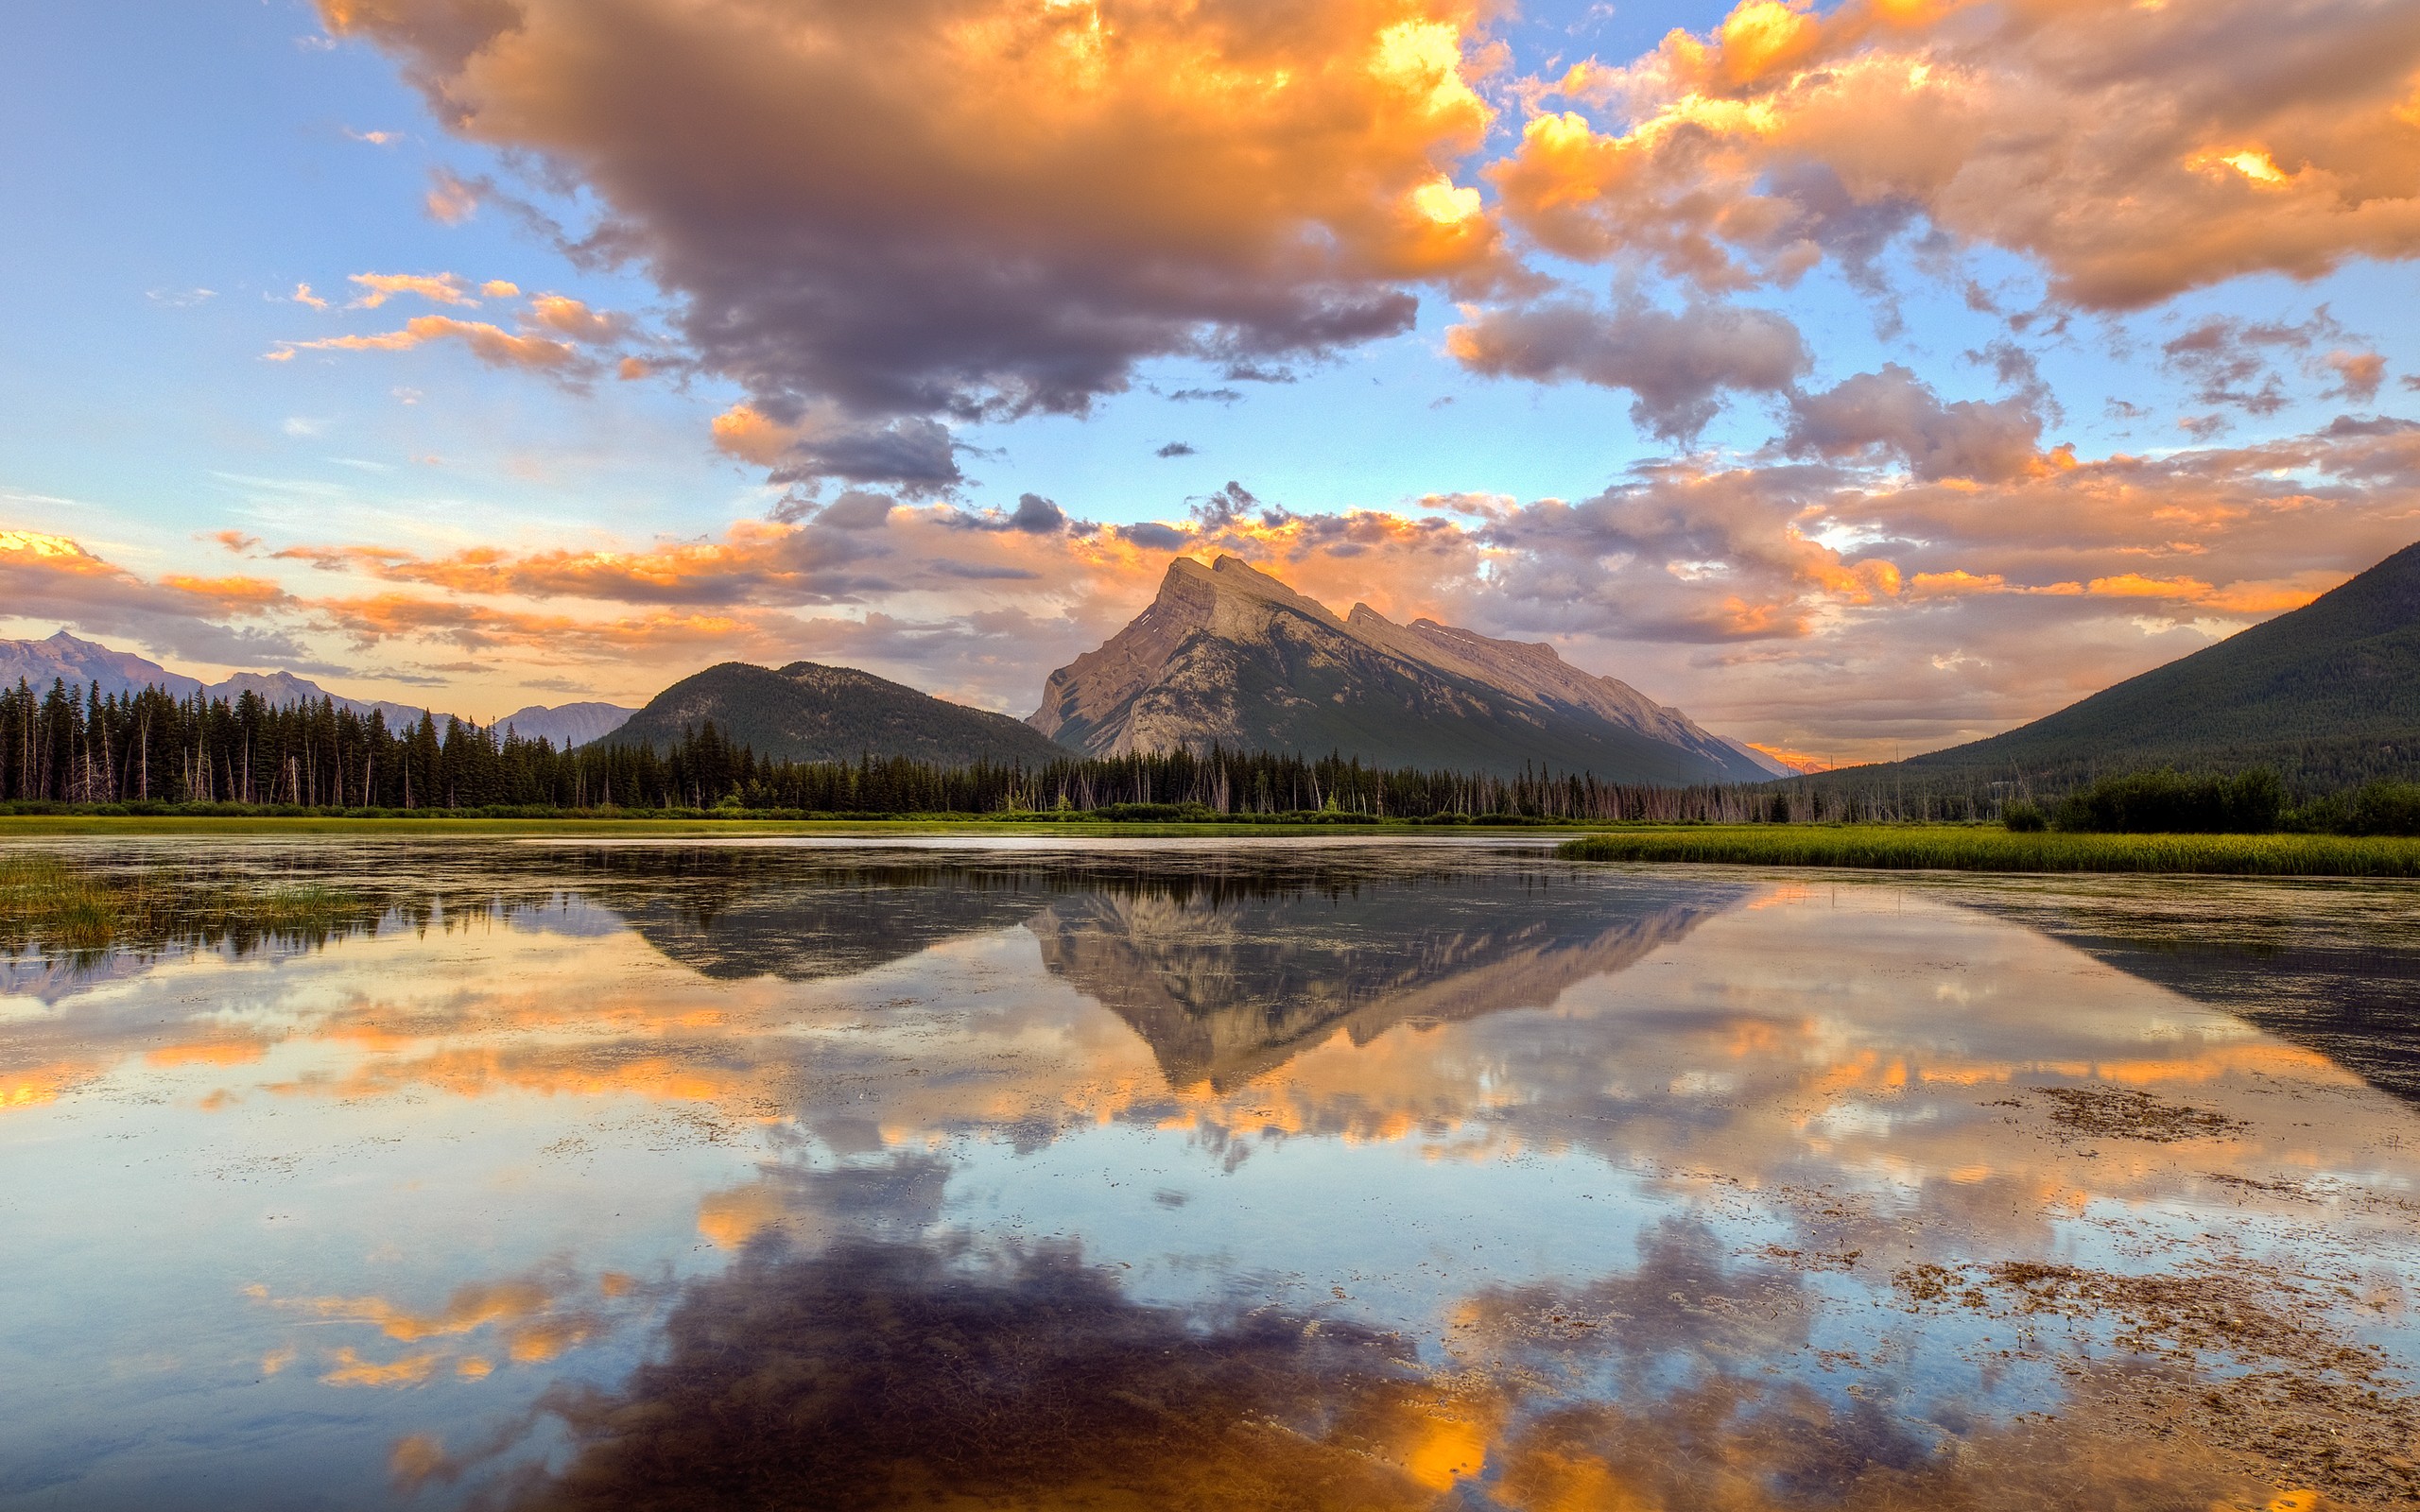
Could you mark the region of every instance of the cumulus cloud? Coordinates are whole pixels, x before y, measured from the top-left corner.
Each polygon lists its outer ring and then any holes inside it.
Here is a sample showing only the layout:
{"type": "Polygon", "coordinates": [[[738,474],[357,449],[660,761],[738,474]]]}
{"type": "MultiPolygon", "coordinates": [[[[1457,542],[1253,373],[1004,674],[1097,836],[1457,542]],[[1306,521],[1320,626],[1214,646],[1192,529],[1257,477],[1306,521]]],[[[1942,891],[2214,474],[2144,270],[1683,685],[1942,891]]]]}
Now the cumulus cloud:
{"type": "Polygon", "coordinates": [[[2037,447],[2044,421],[2031,397],[2018,396],[1995,402],[1958,401],[1946,404],[1908,368],[1887,363],[1878,372],[1856,375],[1828,390],[1791,397],[1789,424],[1781,444],[1789,455],[1846,458],[1878,448],[1902,459],[1917,478],[1930,480],[1953,477],[1996,482],[2019,476],[2042,465],[2037,447]]]}
{"type": "MultiPolygon", "coordinates": [[[[630,320],[623,315],[596,311],[579,300],[556,294],[539,294],[528,301],[528,323],[579,343],[590,345],[613,345],[630,335],[630,320]]],[[[510,284],[491,284],[488,287],[491,293],[500,288],[508,295],[519,292],[510,284]]]]}
{"type": "Polygon", "coordinates": [[[1549,382],[1578,381],[1633,392],[1632,417],[1640,426],[1668,440],[1686,440],[1718,414],[1724,390],[1778,393],[1789,387],[1810,364],[1796,326],[1773,311],[1702,302],[1672,314],[1632,298],[1609,309],[1567,297],[1474,312],[1446,334],[1447,351],[1467,369],[1486,376],[1549,382]]]}
{"type": "Polygon", "coordinates": [[[1153,455],[1164,459],[1197,455],[1197,449],[1188,443],[1181,441],[1170,441],[1154,450],[1153,455]]]}
{"type": "Polygon", "coordinates": [[[2337,382],[2324,397],[2347,399],[2360,404],[2375,402],[2385,376],[2385,360],[2382,354],[2372,351],[2335,350],[2328,352],[2322,358],[2323,366],[2336,376],[2337,382]]]}
{"type": "Polygon", "coordinates": [[[2420,12],[2394,0],[2210,0],[2187,6],[2086,0],[2040,5],[1855,0],[1825,12],[1772,0],[1744,0],[1710,33],[1671,32],[1655,51],[1622,68],[1583,62],[1546,89],[1576,108],[1535,113],[1513,154],[1489,170],[1510,219],[1542,246],[1568,257],[1646,259],[1711,291],[1791,280],[1828,257],[1855,275],[1896,227],[1919,216],[1950,238],[2006,249],[2033,260],[2060,301],[2102,310],[2136,309],[2189,289],[2260,271],[2311,279],[2354,257],[2406,258],[2420,252],[2420,131],[2413,130],[2420,12]]]}
{"type": "Polygon", "coordinates": [[[947,425],[928,418],[908,417],[880,423],[850,422],[827,424],[795,434],[769,475],[772,482],[815,484],[826,479],[890,486],[903,497],[919,498],[946,493],[964,481],[957,461],[957,445],[947,425]]]}
{"type": "MultiPolygon", "coordinates": [[[[683,301],[682,335],[702,368],[742,384],[756,409],[782,425],[828,402],[894,451],[828,440],[795,458],[792,472],[930,483],[938,450],[890,421],[1083,410],[1154,356],[1202,356],[1242,372],[1408,330],[1422,284],[1478,294],[1517,276],[1479,195],[1453,173],[1483,142],[1494,114],[1469,80],[1483,69],[1485,0],[1330,0],[1297,6],[1200,0],[910,0],[881,6],[818,0],[773,8],[745,0],[320,0],[330,32],[367,40],[396,58],[447,129],[591,188],[607,210],[590,249],[640,264],[683,301]]],[[[449,180],[447,207],[476,204],[470,186],[449,180]]]]}
{"type": "Polygon", "coordinates": [[[32,530],[0,528],[0,600],[13,618],[64,625],[94,636],[125,636],[169,653],[213,662],[290,662],[302,654],[302,648],[284,629],[262,621],[294,603],[279,584],[258,576],[171,575],[151,581],[94,553],[72,538],[32,530]]]}

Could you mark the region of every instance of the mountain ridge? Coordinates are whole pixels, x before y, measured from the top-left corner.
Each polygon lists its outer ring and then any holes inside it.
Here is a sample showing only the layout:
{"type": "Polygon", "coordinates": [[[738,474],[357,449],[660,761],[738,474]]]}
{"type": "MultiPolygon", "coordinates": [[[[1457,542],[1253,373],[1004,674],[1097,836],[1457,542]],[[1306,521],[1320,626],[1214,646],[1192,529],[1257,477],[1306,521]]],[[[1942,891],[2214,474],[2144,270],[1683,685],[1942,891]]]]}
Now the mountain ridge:
{"type": "Polygon", "coordinates": [[[2023,780],[2055,789],[2111,772],[2160,765],[2229,771],[2268,765],[2298,789],[2325,790],[2381,776],[2420,778],[2420,542],[2397,551],[2311,602],[1999,734],[1893,763],[1841,769],[1825,778],[1851,785],[1893,775],[1943,782],[2023,780]]]}
{"type": "Polygon", "coordinates": [[[1334,750],[1388,765],[1516,774],[1526,766],[1593,772],[1602,780],[1680,783],[1766,781],[1772,768],[1626,684],[1573,668],[1548,644],[1496,640],[1425,618],[1400,625],[1358,602],[1343,617],[1232,555],[1209,564],[1175,558],[1152,604],[1107,643],[1050,674],[1030,726],[1096,756],[1221,746],[1322,756],[1334,750]]]}
{"type": "Polygon", "coordinates": [[[865,672],[800,661],[775,670],[734,661],[710,667],[670,685],[599,743],[611,746],[645,744],[661,749],[710,719],[728,741],[748,747],[760,757],[805,761],[855,762],[864,755],[907,757],[939,765],[1043,764],[1076,754],[1012,718],[943,700],[865,672]]]}

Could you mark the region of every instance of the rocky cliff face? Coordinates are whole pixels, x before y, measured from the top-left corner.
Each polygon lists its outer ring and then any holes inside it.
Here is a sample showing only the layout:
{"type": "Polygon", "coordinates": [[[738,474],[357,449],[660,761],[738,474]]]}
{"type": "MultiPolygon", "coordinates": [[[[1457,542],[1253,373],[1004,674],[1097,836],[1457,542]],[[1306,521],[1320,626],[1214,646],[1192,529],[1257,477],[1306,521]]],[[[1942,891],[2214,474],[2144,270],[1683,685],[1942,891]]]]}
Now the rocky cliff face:
{"type": "Polygon", "coordinates": [[[1495,640],[1424,619],[1399,626],[1361,604],[1343,618],[1237,558],[1224,556],[1209,568],[1185,558],[1173,561],[1154,604],[1111,641],[1051,675],[1030,725],[1062,744],[1102,755],[1219,746],[1323,755],[1333,750],[1384,764],[1515,773],[1526,765],[1591,772],[1606,781],[1685,782],[1763,780],[1771,774],[1674,709],[1658,705],[1623,683],[1572,668],[1550,646],[1495,640]]]}

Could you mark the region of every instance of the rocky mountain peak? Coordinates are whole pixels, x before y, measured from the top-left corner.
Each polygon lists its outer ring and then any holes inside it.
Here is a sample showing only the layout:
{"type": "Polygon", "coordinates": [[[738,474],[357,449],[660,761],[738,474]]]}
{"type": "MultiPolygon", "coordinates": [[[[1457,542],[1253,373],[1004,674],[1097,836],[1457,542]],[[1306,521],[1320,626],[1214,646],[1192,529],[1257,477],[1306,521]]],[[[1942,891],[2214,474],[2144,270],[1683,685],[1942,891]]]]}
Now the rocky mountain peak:
{"type": "Polygon", "coordinates": [[[1341,616],[1271,575],[1228,554],[1206,565],[1186,557],[1171,561],[1154,602],[1115,636],[1051,675],[1030,726],[1063,744],[1102,755],[1209,747],[1357,755],[1380,764],[1518,772],[1525,766],[1593,771],[1609,780],[1666,782],[1755,781],[1771,775],[1685,717],[1616,680],[1582,673],[1543,644],[1500,641],[1425,617],[1401,626],[1362,602],[1341,616]]]}

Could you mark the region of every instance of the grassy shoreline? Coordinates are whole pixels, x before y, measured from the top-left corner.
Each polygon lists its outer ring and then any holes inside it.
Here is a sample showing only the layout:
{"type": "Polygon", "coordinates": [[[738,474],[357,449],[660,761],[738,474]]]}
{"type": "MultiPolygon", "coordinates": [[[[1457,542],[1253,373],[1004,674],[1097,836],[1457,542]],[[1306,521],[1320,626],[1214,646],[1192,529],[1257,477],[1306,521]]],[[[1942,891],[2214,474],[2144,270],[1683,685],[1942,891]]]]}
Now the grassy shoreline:
{"type": "Polygon", "coordinates": [[[949,835],[1250,838],[1333,833],[1367,837],[1574,835],[1557,846],[1557,854],[1573,860],[1877,869],[2420,879],[2420,839],[2312,834],[2169,834],[2014,833],[1994,825],[1631,824],[1441,825],[1408,821],[1202,823],[1167,820],[1052,819],[1015,815],[756,819],[698,816],[532,817],[0,815],[0,846],[15,838],[207,835],[430,838],[435,836],[723,837],[949,835]]]}
{"type": "Polygon", "coordinates": [[[2307,877],[2420,878],[2420,839],[2298,834],[2184,834],[2014,833],[1990,825],[1773,825],[1651,827],[1594,833],[1558,847],[1559,855],[1579,860],[2010,872],[2148,873],[2307,877]]]}

